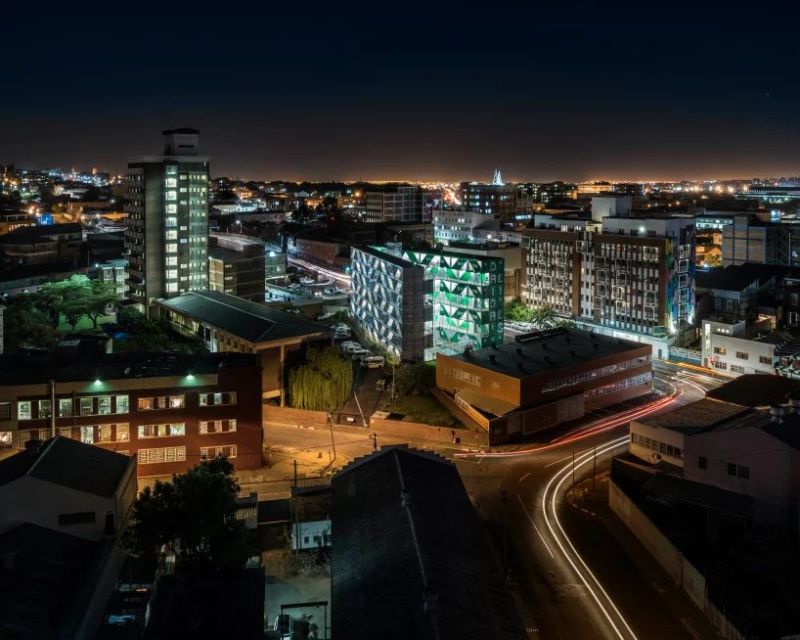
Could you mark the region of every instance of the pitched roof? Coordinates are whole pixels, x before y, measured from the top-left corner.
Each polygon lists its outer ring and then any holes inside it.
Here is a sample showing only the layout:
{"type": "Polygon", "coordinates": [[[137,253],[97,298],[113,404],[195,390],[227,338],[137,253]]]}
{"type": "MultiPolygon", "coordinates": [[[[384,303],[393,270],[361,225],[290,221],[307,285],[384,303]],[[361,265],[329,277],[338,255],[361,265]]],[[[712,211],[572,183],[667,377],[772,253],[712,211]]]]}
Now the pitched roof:
{"type": "Polygon", "coordinates": [[[282,311],[275,309],[228,294],[214,291],[195,291],[171,298],[158,300],[158,304],[164,307],[191,317],[253,343],[264,342],[320,334],[329,335],[327,327],[282,311]]]}
{"type": "Polygon", "coordinates": [[[395,446],[384,448],[345,467],[332,481],[332,520],[334,535],[332,557],[332,623],[335,628],[346,629],[353,637],[412,638],[422,640],[445,638],[482,639],[526,638],[525,633],[488,542],[487,536],[464,488],[455,466],[434,454],[395,446]]]}
{"type": "Polygon", "coordinates": [[[58,436],[42,443],[39,449],[31,448],[0,461],[0,486],[24,476],[28,476],[83,492],[105,497],[111,497],[126,476],[129,466],[136,464],[133,458],[98,447],[58,436]]]}

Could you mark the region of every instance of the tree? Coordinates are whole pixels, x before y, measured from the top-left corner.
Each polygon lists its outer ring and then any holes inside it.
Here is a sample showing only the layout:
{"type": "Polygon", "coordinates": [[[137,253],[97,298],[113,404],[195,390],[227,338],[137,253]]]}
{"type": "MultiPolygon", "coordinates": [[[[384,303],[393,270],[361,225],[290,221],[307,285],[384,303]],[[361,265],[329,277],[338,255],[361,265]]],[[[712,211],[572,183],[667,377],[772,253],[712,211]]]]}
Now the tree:
{"type": "Polygon", "coordinates": [[[552,307],[546,305],[531,309],[531,316],[530,321],[540,329],[550,328],[556,325],[558,319],[556,314],[552,307]]]}
{"type": "Polygon", "coordinates": [[[348,398],[352,388],[353,375],[352,360],[344,359],[333,346],[323,348],[310,348],[304,363],[292,369],[289,375],[289,389],[291,405],[296,408],[315,410],[333,411],[342,405],[348,398]]]}
{"type": "Polygon", "coordinates": [[[7,301],[3,314],[4,333],[4,346],[7,351],[13,351],[20,348],[27,347],[50,349],[58,342],[60,335],[57,329],[57,313],[54,320],[53,312],[47,299],[38,293],[17,295],[7,301]]]}
{"type": "Polygon", "coordinates": [[[69,278],[48,283],[42,287],[42,295],[49,299],[52,305],[74,330],[81,317],[86,316],[92,321],[93,327],[97,328],[99,317],[105,314],[107,306],[115,302],[117,298],[114,288],[109,284],[99,281],[92,281],[87,276],[80,274],[74,274],[69,278]]]}
{"type": "Polygon", "coordinates": [[[506,318],[512,321],[525,322],[531,322],[532,313],[530,309],[522,303],[520,299],[518,298],[506,305],[506,318]]]}
{"type": "Polygon", "coordinates": [[[413,394],[424,394],[429,393],[431,388],[435,387],[436,377],[436,369],[434,365],[424,363],[404,365],[397,368],[395,374],[395,391],[397,395],[402,396],[413,394]]]}
{"type": "Polygon", "coordinates": [[[254,547],[243,522],[236,518],[236,500],[240,489],[233,474],[233,464],[223,456],[201,462],[183,474],[174,475],[172,482],[157,482],[152,490],[147,486],[134,502],[131,518],[122,538],[123,545],[131,555],[153,571],[164,554],[174,554],[176,559],[176,571],[183,575],[205,574],[243,568],[254,547]]]}

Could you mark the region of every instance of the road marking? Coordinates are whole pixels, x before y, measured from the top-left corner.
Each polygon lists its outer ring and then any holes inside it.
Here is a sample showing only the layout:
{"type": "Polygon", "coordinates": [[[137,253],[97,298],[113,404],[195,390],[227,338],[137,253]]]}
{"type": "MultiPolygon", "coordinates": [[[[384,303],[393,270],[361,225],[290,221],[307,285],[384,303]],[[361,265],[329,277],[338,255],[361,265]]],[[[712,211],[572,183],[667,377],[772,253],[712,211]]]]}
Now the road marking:
{"type": "Polygon", "coordinates": [[[531,475],[531,472],[528,472],[519,478],[519,482],[521,483],[522,482],[528,477],[531,475]]]}
{"type": "Polygon", "coordinates": [[[517,494],[518,500],[524,512],[531,523],[534,529],[550,555],[554,560],[555,556],[553,552],[542,534],[536,525],[531,515],[525,506],[519,494],[517,494]]]}
{"type": "MultiPolygon", "coordinates": [[[[571,454],[561,459],[545,465],[545,468],[558,464],[567,460],[569,460],[574,456],[571,454]]],[[[576,457],[593,449],[588,449],[575,453],[576,457]]]]}

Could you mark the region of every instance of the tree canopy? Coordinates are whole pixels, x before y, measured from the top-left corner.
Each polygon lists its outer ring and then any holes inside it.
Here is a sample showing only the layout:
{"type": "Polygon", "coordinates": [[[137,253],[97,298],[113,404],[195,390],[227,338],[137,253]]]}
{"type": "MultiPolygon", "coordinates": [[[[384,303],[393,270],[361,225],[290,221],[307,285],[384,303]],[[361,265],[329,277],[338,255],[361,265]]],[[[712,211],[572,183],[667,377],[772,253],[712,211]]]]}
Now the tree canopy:
{"type": "Polygon", "coordinates": [[[107,307],[117,301],[117,296],[113,286],[98,280],[91,280],[84,274],[74,274],[69,278],[48,283],[41,288],[40,293],[48,302],[53,309],[57,310],[74,329],[81,317],[86,316],[92,321],[93,327],[97,327],[99,317],[105,314],[107,307]]]}
{"type": "Polygon", "coordinates": [[[153,488],[146,487],[134,502],[131,518],[122,538],[123,545],[131,555],[153,569],[165,554],[175,554],[177,572],[181,574],[205,573],[243,568],[254,549],[244,522],[236,518],[236,503],[239,487],[233,474],[233,466],[227,458],[216,457],[201,462],[183,474],[174,475],[172,482],[157,482],[153,488]]]}
{"type": "Polygon", "coordinates": [[[353,373],[352,361],[344,358],[332,346],[323,348],[309,348],[305,362],[291,370],[289,376],[290,404],[296,408],[327,411],[333,411],[342,405],[348,398],[352,389],[353,373]]]}

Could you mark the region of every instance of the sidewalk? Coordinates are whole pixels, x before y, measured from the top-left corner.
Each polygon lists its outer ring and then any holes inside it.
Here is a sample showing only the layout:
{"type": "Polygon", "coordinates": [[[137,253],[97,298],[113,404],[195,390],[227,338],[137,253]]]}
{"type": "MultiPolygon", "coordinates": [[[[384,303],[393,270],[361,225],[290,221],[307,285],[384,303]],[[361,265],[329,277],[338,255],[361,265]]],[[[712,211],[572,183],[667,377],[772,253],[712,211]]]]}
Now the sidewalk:
{"type": "Polygon", "coordinates": [[[703,613],[661,567],[652,556],[611,510],[608,504],[608,473],[598,474],[596,488],[592,492],[592,479],[576,484],[574,499],[568,499],[562,510],[563,524],[577,549],[640,637],[651,639],[677,640],[682,638],[695,640],[717,638],[718,634],[703,613]]]}

